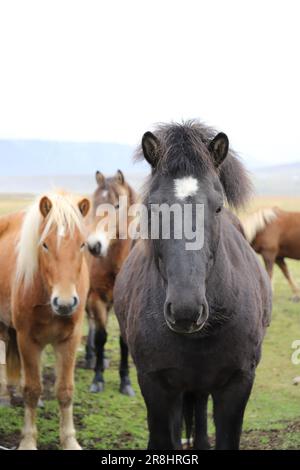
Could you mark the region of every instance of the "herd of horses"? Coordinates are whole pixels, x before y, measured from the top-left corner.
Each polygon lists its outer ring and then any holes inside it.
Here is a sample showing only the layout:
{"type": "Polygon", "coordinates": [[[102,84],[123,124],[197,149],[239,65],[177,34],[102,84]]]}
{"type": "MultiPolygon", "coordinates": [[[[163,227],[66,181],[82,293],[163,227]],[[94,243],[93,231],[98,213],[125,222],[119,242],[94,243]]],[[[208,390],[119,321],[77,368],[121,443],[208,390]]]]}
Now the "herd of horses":
{"type": "MultiPolygon", "coordinates": [[[[95,368],[90,392],[99,393],[104,387],[106,329],[109,310],[113,307],[120,326],[120,392],[130,396],[134,395],[129,376],[128,355],[130,350],[137,370],[138,380],[147,410],[149,437],[148,448],[159,450],[181,449],[184,423],[188,439],[195,450],[210,448],[207,432],[207,398],[212,397],[217,449],[239,449],[244,413],[254,381],[255,371],[260,359],[263,339],[271,318],[272,300],[271,278],[274,262],[280,267],[292,287],[295,301],[299,299],[299,290],[288,271],[284,257],[300,259],[300,217],[277,208],[260,210],[241,223],[233,211],[243,207],[251,195],[251,183],[246,171],[229,144],[228,137],[196,121],[183,123],[158,126],[155,131],[144,134],[137,156],[150,164],[151,172],[142,196],[138,196],[119,169],[115,176],[107,178],[100,172],[96,173],[97,188],[91,200],[57,190],[39,197],[27,210],[11,214],[0,218],[0,364],[0,382],[2,401],[9,399],[10,389],[21,381],[25,411],[20,450],[37,449],[36,412],[41,394],[41,354],[46,345],[52,344],[56,359],[56,394],[60,409],[60,441],[63,449],[73,450],[80,449],[75,433],[72,405],[76,354],[81,338],[84,318],[87,313],[89,331],[86,348],[86,368],[95,368]],[[200,250],[186,250],[186,238],[178,239],[171,230],[170,238],[145,239],[135,240],[119,237],[119,227],[115,226],[117,237],[111,237],[108,231],[98,229],[102,218],[97,208],[108,203],[120,212],[120,196],[127,198],[129,207],[141,198],[148,211],[148,226],[154,223],[151,216],[152,204],[202,204],[204,208],[204,244],[200,250]],[[261,254],[265,262],[266,271],[261,265],[254,251],[261,254]]],[[[192,210],[191,217],[194,225],[196,213],[192,210]]]]}

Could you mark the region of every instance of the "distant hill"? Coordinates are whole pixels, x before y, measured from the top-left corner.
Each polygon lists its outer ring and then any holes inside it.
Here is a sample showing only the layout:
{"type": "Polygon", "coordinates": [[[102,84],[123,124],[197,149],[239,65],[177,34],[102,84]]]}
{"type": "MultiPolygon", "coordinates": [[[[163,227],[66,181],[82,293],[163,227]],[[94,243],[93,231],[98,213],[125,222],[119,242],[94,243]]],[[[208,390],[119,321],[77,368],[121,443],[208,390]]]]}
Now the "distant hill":
{"type": "Polygon", "coordinates": [[[119,168],[123,171],[133,185],[137,187],[141,185],[144,176],[148,170],[146,163],[134,165],[132,157],[134,152],[134,147],[126,144],[110,143],[53,142],[49,141],[21,140],[0,140],[0,193],[39,193],[57,187],[61,187],[82,193],[87,193],[93,191],[95,184],[94,176],[97,169],[107,175],[113,175],[119,168]]]}
{"type": "MultiPolygon", "coordinates": [[[[84,174],[80,175],[50,175],[20,176],[0,176],[0,194],[6,194],[11,193],[24,194],[28,193],[33,194],[38,194],[57,188],[63,188],[63,189],[82,194],[90,194],[96,189],[95,172],[93,171],[88,175],[84,174]]],[[[140,173],[131,174],[125,171],[126,180],[137,190],[139,190],[143,184],[146,174],[140,173]]]]}
{"type": "Polygon", "coordinates": [[[300,162],[296,162],[289,164],[284,164],[276,166],[260,168],[252,171],[255,187],[258,194],[265,195],[279,195],[300,196],[300,162]]]}
{"type": "MultiPolygon", "coordinates": [[[[146,176],[149,172],[149,166],[145,163],[133,164],[132,157],[135,147],[124,144],[99,142],[91,143],[60,142],[25,140],[0,140],[0,193],[40,193],[55,187],[61,187],[82,193],[90,193],[95,188],[94,174],[97,169],[108,175],[114,174],[119,167],[136,189],[140,188],[146,176]]],[[[252,169],[251,172],[257,193],[261,195],[300,195],[300,161],[290,164],[252,169]]]]}
{"type": "Polygon", "coordinates": [[[22,140],[18,141],[10,140],[0,140],[0,176],[18,175],[23,176],[54,175],[60,174],[73,175],[78,175],[94,173],[98,169],[105,173],[110,173],[114,172],[119,168],[127,172],[131,171],[134,168],[132,158],[134,147],[125,144],[109,143],[87,143],[59,142],[22,140]]]}

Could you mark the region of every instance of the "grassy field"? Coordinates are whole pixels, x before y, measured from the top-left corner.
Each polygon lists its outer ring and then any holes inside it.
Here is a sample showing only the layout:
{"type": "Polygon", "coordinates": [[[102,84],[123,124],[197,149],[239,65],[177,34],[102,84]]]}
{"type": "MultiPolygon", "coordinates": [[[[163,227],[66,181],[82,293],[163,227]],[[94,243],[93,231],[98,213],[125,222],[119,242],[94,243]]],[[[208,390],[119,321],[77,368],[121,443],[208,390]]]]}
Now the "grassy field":
{"type": "MultiPolygon", "coordinates": [[[[293,340],[300,339],[300,304],[295,304],[290,301],[291,294],[288,285],[276,267],[274,285],[275,289],[274,300],[273,320],[264,344],[262,361],[258,369],[256,383],[246,413],[241,445],[242,449],[300,449],[300,386],[293,385],[293,378],[300,374],[300,367],[292,364],[291,360],[293,340]]],[[[106,354],[110,357],[110,366],[106,373],[106,388],[103,394],[91,395],[88,390],[92,377],[92,372],[78,367],[76,371],[76,390],[74,411],[79,441],[85,449],[142,449],[146,447],[147,437],[145,407],[138,388],[134,366],[131,373],[136,395],[135,399],[119,395],[118,362],[118,327],[115,317],[111,315],[109,325],[109,337],[106,354]]],[[[58,449],[58,407],[53,394],[54,376],[52,366],[53,356],[48,350],[44,357],[44,380],[45,384],[44,407],[39,410],[38,426],[39,430],[39,449],[58,449]]],[[[23,414],[22,407],[0,408],[0,446],[15,447],[19,440],[23,414]]],[[[271,206],[275,205],[292,210],[300,209],[300,199],[267,197],[254,200],[251,208],[271,206]]],[[[26,200],[4,200],[0,201],[0,211],[3,213],[23,206],[26,200]]],[[[289,265],[295,278],[300,286],[300,263],[289,260],[289,265]]],[[[210,411],[210,435],[213,436],[213,428],[210,411]]],[[[83,356],[83,345],[78,355],[79,363],[83,356]]]]}

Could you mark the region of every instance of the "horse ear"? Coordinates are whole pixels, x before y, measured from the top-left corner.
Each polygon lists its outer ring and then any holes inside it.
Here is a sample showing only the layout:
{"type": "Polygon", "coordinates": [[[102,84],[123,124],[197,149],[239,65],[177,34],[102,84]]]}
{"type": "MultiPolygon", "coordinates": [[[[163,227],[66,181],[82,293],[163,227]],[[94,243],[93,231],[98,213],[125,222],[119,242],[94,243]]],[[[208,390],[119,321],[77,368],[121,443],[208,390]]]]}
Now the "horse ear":
{"type": "Polygon", "coordinates": [[[159,141],[156,136],[152,133],[148,131],[143,135],[142,142],[142,147],[145,159],[147,160],[150,165],[154,168],[157,166],[158,160],[158,155],[159,141]]]}
{"type": "Polygon", "coordinates": [[[105,176],[99,171],[97,171],[95,177],[96,175],[96,181],[99,186],[103,186],[105,182],[105,176]]]}
{"type": "Polygon", "coordinates": [[[209,146],[209,150],[212,154],[214,159],[215,167],[219,167],[225,159],[228,153],[229,147],[229,140],[226,134],[221,132],[210,142],[209,146]]]}
{"type": "Polygon", "coordinates": [[[88,214],[90,207],[90,201],[86,198],[85,198],[78,203],[78,207],[83,217],[84,217],[88,214]]]}
{"type": "Polygon", "coordinates": [[[52,208],[52,203],[48,197],[46,196],[44,196],[40,201],[40,206],[39,204],[40,211],[43,217],[46,218],[50,212],[52,208]]]}
{"type": "Polygon", "coordinates": [[[125,178],[123,172],[121,170],[117,170],[116,176],[117,182],[122,185],[123,185],[125,181],[125,178]]]}

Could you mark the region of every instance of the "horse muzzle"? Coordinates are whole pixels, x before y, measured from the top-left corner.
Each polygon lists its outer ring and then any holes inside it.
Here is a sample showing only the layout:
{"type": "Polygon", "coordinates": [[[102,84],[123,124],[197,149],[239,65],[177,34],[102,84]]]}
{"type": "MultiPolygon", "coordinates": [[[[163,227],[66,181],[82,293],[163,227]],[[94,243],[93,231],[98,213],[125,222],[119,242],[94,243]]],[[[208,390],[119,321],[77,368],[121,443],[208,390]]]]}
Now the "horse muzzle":
{"type": "Polygon", "coordinates": [[[183,306],[185,307],[176,306],[170,302],[166,302],[164,309],[164,316],[167,324],[170,329],[175,332],[181,334],[191,334],[199,332],[204,326],[207,320],[209,315],[209,311],[207,303],[205,302],[196,306],[183,306]]]}
{"type": "Polygon", "coordinates": [[[93,255],[95,257],[101,257],[102,253],[102,245],[100,241],[95,242],[97,243],[92,244],[88,243],[88,249],[91,255],[93,255]]]}
{"type": "Polygon", "coordinates": [[[51,306],[54,313],[55,314],[61,317],[70,317],[76,310],[79,304],[79,298],[76,296],[70,297],[72,298],[68,300],[55,296],[51,301],[51,306]]]}

